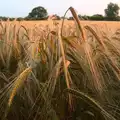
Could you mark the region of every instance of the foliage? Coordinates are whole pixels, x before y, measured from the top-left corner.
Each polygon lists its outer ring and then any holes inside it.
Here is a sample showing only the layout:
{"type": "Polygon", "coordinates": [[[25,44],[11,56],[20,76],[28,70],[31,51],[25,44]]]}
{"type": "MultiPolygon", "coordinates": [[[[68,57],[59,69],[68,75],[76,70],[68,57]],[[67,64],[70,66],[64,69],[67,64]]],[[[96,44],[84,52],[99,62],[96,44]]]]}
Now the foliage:
{"type": "Polygon", "coordinates": [[[35,7],[29,14],[27,17],[28,19],[35,20],[42,20],[46,19],[48,15],[47,11],[44,7],[38,6],[40,7],[35,7]]]}
{"type": "MultiPolygon", "coordinates": [[[[83,15],[82,17],[82,15],[78,15],[78,16],[80,20],[91,20],[96,21],[94,20],[98,21],[102,21],[107,20],[112,21],[110,20],[115,21],[120,21],[119,12],[119,6],[117,4],[109,3],[107,7],[107,9],[105,9],[105,16],[104,16],[100,14],[96,14],[91,16],[87,15],[83,15]]],[[[19,21],[26,20],[44,20],[48,19],[48,15],[47,10],[43,7],[39,6],[37,7],[36,7],[31,11],[27,17],[23,18],[20,17],[16,19],[19,21]]],[[[57,20],[63,19],[65,17],[61,17],[55,14],[57,20]]],[[[6,21],[7,21],[8,17],[0,17],[1,20],[6,21]]],[[[69,20],[74,20],[72,16],[68,17],[70,18],[65,18],[69,20]]],[[[16,18],[9,18],[11,21],[15,19],[16,18]]]]}
{"type": "Polygon", "coordinates": [[[55,14],[55,15],[57,19],[57,20],[61,20],[61,17],[55,14]]]}
{"type": "Polygon", "coordinates": [[[91,20],[102,21],[104,20],[104,16],[99,14],[96,14],[88,18],[91,20]]]}
{"type": "Polygon", "coordinates": [[[21,17],[20,17],[15,20],[19,21],[23,21],[25,19],[21,17]]]}
{"type": "Polygon", "coordinates": [[[9,18],[5,17],[0,16],[0,20],[7,21],[7,20],[9,18]]]}
{"type": "Polygon", "coordinates": [[[89,20],[90,18],[90,16],[85,15],[81,16],[83,15],[78,15],[79,19],[82,20],[89,20]]]}
{"type": "Polygon", "coordinates": [[[107,9],[105,9],[105,15],[107,20],[118,20],[119,13],[119,9],[120,9],[118,5],[117,4],[109,3],[107,7],[107,9]]]}
{"type": "Polygon", "coordinates": [[[67,19],[68,20],[70,18],[62,16],[61,19],[67,19]]]}
{"type": "Polygon", "coordinates": [[[69,17],[68,20],[74,20],[74,18],[73,17],[69,17]]]}
{"type": "Polygon", "coordinates": [[[94,22],[94,20],[98,21],[102,21],[105,20],[104,16],[99,14],[96,14],[91,16],[83,15],[85,16],[79,15],[78,16],[80,20],[93,20],[94,22]]]}

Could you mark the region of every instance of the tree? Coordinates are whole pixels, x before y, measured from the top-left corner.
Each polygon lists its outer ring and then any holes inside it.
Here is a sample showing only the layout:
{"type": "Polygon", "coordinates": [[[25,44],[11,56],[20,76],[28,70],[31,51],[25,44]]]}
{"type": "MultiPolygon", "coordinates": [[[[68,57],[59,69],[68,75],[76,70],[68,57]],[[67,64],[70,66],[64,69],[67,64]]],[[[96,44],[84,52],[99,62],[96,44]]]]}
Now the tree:
{"type": "Polygon", "coordinates": [[[38,20],[42,20],[47,18],[48,14],[46,9],[44,7],[38,6],[40,7],[35,7],[29,14],[26,19],[38,20]]]}
{"type": "Polygon", "coordinates": [[[0,20],[7,21],[7,20],[9,18],[5,17],[0,16],[0,20]]]}
{"type": "Polygon", "coordinates": [[[118,20],[119,16],[119,9],[120,9],[118,5],[113,3],[109,3],[107,7],[107,9],[105,9],[105,16],[107,20],[118,20]]]}
{"type": "Polygon", "coordinates": [[[89,16],[85,15],[83,15],[83,16],[79,14],[78,16],[80,20],[89,20],[89,16]]]}
{"type": "Polygon", "coordinates": [[[62,18],[56,14],[49,16],[48,19],[56,20],[60,20],[62,18]]]}
{"type": "Polygon", "coordinates": [[[92,16],[91,15],[89,19],[92,20],[100,21],[104,20],[104,16],[100,14],[96,14],[92,16]]]}
{"type": "Polygon", "coordinates": [[[74,18],[73,17],[69,17],[68,20],[74,20],[74,18]]]}
{"type": "Polygon", "coordinates": [[[78,17],[80,20],[84,20],[83,16],[79,14],[78,17]]]}
{"type": "Polygon", "coordinates": [[[23,21],[25,19],[21,17],[19,17],[18,16],[17,21],[23,21]]]}
{"type": "Polygon", "coordinates": [[[55,15],[57,20],[61,20],[61,17],[56,14],[55,15]]]}
{"type": "Polygon", "coordinates": [[[65,19],[67,20],[70,19],[64,16],[62,16],[61,19],[65,19]]]}

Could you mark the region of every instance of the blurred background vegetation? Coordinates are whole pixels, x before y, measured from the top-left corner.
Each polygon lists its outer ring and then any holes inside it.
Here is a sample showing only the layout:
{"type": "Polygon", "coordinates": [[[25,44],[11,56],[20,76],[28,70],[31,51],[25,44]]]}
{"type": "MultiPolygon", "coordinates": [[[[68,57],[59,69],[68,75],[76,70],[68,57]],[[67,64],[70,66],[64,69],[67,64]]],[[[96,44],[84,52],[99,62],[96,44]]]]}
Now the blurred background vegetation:
{"type": "MultiPolygon", "coordinates": [[[[91,15],[93,16],[85,15],[80,15],[79,13],[79,19],[81,20],[85,20],[100,21],[120,21],[119,10],[120,9],[118,5],[119,4],[110,3],[106,6],[108,7],[103,11],[105,11],[105,15],[97,14],[91,15]]],[[[9,21],[13,21],[15,19],[18,21],[27,20],[47,20],[49,15],[48,14],[47,10],[43,7],[42,6],[38,6],[38,7],[33,8],[33,10],[28,14],[29,15],[23,18],[22,17],[16,18],[9,18],[11,20],[9,21]]],[[[0,19],[4,21],[6,21],[8,19],[8,17],[0,16],[0,19]]],[[[63,18],[63,17],[60,16],[55,14],[54,16],[56,16],[56,20],[59,20],[63,18]]],[[[71,17],[69,17],[65,19],[72,20],[73,20],[73,17],[69,16],[71,17]]]]}

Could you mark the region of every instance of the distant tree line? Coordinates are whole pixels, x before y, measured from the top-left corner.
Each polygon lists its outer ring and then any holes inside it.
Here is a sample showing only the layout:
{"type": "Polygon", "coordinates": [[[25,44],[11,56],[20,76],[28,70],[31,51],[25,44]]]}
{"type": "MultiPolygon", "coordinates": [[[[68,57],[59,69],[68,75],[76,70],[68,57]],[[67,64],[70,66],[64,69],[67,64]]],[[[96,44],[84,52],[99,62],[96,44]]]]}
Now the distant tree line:
{"type": "MultiPolygon", "coordinates": [[[[105,11],[105,16],[104,16],[100,14],[96,14],[91,16],[85,15],[84,16],[78,15],[78,17],[82,20],[91,20],[95,21],[93,20],[98,21],[107,21],[105,20],[110,21],[120,21],[120,19],[119,12],[120,8],[117,4],[111,3],[109,3],[107,7],[104,11],[105,11]]],[[[69,20],[73,20],[74,18],[73,17],[69,17],[69,20]]]]}
{"type": "MultiPolygon", "coordinates": [[[[120,21],[120,17],[119,14],[120,6],[119,8],[118,4],[110,3],[106,6],[108,7],[104,10],[105,14],[104,16],[100,14],[96,14],[91,16],[85,15],[81,16],[83,15],[78,15],[79,19],[81,20],[85,20],[100,21],[120,21]]],[[[18,21],[27,20],[47,20],[48,18],[48,13],[46,9],[43,7],[40,6],[36,7],[28,14],[29,15],[23,18],[21,17],[15,19],[18,21]]],[[[0,20],[7,21],[8,19],[8,17],[2,17],[1,15],[0,20]]],[[[59,20],[64,18],[62,17],[61,17],[55,14],[54,16],[56,16],[56,20],[59,20]]],[[[70,17],[65,19],[72,20],[75,18],[71,17],[70,17]]],[[[15,18],[9,18],[10,21],[13,21],[15,18]]]]}

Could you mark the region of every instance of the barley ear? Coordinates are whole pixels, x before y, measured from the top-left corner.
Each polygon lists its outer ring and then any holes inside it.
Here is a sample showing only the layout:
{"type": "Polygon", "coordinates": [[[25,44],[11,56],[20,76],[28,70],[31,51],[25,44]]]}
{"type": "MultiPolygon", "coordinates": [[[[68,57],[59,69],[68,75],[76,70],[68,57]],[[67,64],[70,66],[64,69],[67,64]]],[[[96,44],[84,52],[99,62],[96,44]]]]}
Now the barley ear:
{"type": "Polygon", "coordinates": [[[32,70],[32,68],[30,67],[28,68],[26,68],[18,77],[14,83],[10,96],[8,102],[8,106],[10,107],[14,98],[14,96],[15,96],[17,92],[24,83],[26,79],[26,78],[32,70]]]}

